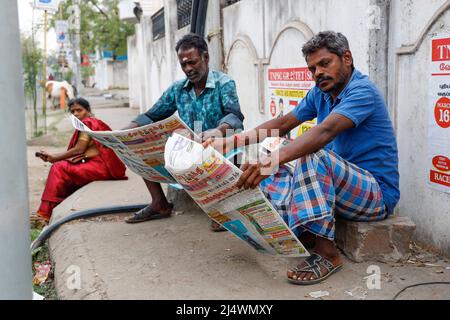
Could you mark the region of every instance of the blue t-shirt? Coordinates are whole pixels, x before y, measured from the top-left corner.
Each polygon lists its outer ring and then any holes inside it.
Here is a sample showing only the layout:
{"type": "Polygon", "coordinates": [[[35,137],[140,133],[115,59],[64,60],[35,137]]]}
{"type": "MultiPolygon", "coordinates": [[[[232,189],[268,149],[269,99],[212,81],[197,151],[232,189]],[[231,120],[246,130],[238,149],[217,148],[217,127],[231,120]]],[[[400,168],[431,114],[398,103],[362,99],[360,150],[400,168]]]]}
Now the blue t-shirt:
{"type": "Polygon", "coordinates": [[[323,92],[317,87],[310,90],[307,95],[292,112],[302,122],[317,118],[317,123],[323,122],[329,114],[333,113],[342,115],[353,121],[356,126],[341,133],[329,144],[325,148],[333,151],[348,161],[355,164],[359,167],[368,171],[374,176],[380,186],[388,212],[392,213],[400,197],[399,185],[398,156],[396,139],[386,105],[380,93],[374,84],[364,75],[355,69],[349,82],[334,102],[329,94],[323,92]]]}

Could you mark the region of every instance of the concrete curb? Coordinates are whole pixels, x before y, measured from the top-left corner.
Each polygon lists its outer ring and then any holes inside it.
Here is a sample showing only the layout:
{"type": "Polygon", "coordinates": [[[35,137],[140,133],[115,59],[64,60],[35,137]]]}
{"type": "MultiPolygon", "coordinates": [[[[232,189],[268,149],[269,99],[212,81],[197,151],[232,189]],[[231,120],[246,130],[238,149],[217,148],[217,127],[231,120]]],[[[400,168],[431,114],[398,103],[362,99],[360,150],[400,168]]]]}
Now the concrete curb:
{"type": "MultiPolygon", "coordinates": [[[[52,234],[49,240],[49,248],[51,257],[55,264],[55,284],[59,299],[109,299],[104,284],[95,268],[92,256],[88,247],[84,245],[87,241],[83,223],[75,221],[62,226],[52,234]],[[83,270],[81,276],[81,284],[77,290],[76,270],[83,270]]],[[[150,201],[150,197],[142,179],[133,173],[128,172],[129,180],[109,181],[97,181],[82,188],[73,194],[59,205],[54,211],[51,222],[57,221],[74,211],[109,206],[129,204],[145,203],[150,201]],[[111,198],[111,194],[116,195],[111,198]]]]}

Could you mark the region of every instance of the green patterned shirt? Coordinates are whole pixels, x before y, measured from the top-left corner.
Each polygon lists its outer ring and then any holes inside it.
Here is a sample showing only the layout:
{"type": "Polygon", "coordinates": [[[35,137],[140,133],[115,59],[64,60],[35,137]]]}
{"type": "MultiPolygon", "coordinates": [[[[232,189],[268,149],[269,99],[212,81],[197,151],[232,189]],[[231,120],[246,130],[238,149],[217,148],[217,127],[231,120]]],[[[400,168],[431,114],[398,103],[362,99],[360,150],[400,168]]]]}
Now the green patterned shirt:
{"type": "Polygon", "coordinates": [[[225,74],[221,72],[210,70],[208,76],[205,89],[199,96],[196,96],[193,84],[187,79],[181,80],[174,83],[167,89],[156,103],[146,112],[140,115],[133,121],[141,126],[162,120],[170,116],[178,111],[180,117],[190,128],[194,130],[194,122],[199,121],[203,132],[204,131],[215,128],[224,123],[228,124],[234,129],[243,129],[243,121],[244,117],[240,110],[240,106],[236,90],[235,82],[225,74]]]}

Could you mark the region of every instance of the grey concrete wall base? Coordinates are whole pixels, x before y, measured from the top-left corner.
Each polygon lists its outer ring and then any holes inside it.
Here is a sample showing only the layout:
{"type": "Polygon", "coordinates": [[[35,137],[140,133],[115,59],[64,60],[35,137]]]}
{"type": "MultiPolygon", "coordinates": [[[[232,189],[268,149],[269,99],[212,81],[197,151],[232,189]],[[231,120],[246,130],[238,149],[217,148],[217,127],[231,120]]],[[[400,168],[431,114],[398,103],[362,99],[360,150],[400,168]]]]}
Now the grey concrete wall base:
{"type": "Polygon", "coordinates": [[[195,202],[186,191],[173,188],[169,186],[167,190],[167,197],[168,201],[174,204],[174,211],[179,213],[188,212],[197,212],[202,214],[206,214],[195,202]]]}
{"type": "Polygon", "coordinates": [[[393,263],[407,260],[410,255],[410,244],[416,225],[408,217],[394,216],[382,221],[372,222],[358,222],[336,219],[336,244],[344,253],[348,258],[355,262],[376,261],[387,263],[393,263]]]}

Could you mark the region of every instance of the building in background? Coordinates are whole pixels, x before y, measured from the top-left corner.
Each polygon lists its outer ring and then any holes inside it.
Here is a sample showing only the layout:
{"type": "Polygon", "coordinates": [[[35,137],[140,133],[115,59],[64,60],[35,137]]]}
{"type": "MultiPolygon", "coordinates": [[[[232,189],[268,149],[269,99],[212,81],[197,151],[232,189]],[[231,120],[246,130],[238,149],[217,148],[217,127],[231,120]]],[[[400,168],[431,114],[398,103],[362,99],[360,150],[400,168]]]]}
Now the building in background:
{"type": "MultiPolygon", "coordinates": [[[[396,212],[409,217],[417,224],[416,240],[435,247],[450,257],[450,184],[443,191],[431,187],[429,149],[434,143],[430,138],[430,110],[435,104],[430,102],[430,96],[432,37],[439,33],[450,38],[450,2],[443,0],[428,1],[424,0],[395,1],[385,0],[326,0],[318,1],[296,0],[222,0],[218,1],[202,1],[208,5],[205,26],[205,36],[209,44],[212,67],[226,72],[236,81],[238,94],[244,115],[246,128],[250,128],[279,115],[281,105],[285,112],[292,106],[291,101],[300,101],[309,87],[305,77],[295,76],[295,72],[307,67],[300,49],[306,41],[319,31],[332,30],[342,32],[349,40],[356,67],[374,81],[386,99],[398,138],[402,196],[396,212]],[[280,78],[269,78],[280,69],[282,82],[280,88],[270,87],[271,82],[280,78]],[[296,90],[285,90],[293,84],[296,90]]],[[[173,81],[183,78],[174,49],[177,40],[190,31],[190,9],[194,0],[166,0],[162,1],[139,1],[142,11],[139,22],[135,24],[136,34],[128,38],[128,68],[130,105],[143,111],[147,110],[173,81]]],[[[438,159],[444,159],[443,165],[439,165],[443,177],[450,177],[444,160],[450,158],[448,140],[443,144],[445,149],[438,159]]],[[[439,106],[445,122],[445,105],[439,106]]],[[[444,87],[441,93],[450,95],[450,90],[444,87]]]]}

